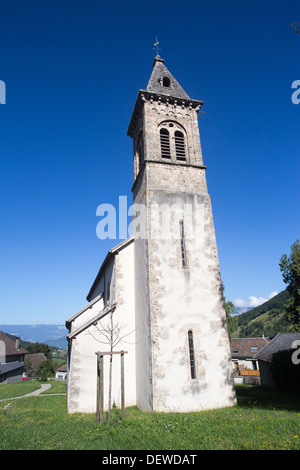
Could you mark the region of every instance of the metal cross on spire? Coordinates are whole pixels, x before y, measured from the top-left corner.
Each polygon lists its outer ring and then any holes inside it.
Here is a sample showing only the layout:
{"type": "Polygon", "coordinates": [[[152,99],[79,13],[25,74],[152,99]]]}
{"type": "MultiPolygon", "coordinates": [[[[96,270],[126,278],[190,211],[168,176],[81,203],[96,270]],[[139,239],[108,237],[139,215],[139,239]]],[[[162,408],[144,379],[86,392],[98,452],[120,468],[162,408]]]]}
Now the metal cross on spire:
{"type": "Polygon", "coordinates": [[[157,36],[156,38],[156,42],[154,44],[155,47],[153,49],[157,48],[156,49],[157,51],[157,55],[159,55],[158,51],[162,49],[159,49],[158,47],[159,43],[157,39],[157,36]]]}

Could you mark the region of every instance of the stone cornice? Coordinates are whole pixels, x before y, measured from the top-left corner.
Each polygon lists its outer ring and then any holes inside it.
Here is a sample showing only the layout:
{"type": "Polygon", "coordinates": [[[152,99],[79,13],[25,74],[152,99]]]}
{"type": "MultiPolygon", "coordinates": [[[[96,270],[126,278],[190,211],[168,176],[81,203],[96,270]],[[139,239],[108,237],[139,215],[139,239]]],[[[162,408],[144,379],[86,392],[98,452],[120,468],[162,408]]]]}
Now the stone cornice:
{"type": "Polygon", "coordinates": [[[204,102],[199,100],[178,98],[168,95],[155,93],[144,90],[139,90],[138,96],[135,105],[131,120],[128,128],[127,135],[133,138],[134,134],[135,127],[138,120],[138,115],[140,111],[143,106],[143,103],[147,101],[167,104],[184,108],[193,109],[198,113],[201,108],[204,102]]]}

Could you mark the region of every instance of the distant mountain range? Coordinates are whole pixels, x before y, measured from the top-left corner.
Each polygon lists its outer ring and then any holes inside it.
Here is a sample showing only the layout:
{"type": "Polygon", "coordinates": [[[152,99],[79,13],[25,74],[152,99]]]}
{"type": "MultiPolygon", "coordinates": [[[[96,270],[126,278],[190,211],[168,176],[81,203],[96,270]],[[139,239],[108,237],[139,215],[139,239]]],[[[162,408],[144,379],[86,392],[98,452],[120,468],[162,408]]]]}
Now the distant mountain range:
{"type": "MultiPolygon", "coordinates": [[[[236,308],[236,316],[238,323],[237,330],[233,333],[233,337],[242,337],[267,336],[274,336],[280,332],[287,332],[291,331],[291,325],[288,324],[283,314],[284,306],[290,297],[288,291],[285,290],[259,306],[247,311],[243,308],[243,313],[240,313],[238,308],[236,308]]],[[[67,349],[67,341],[66,337],[69,332],[64,325],[46,324],[22,325],[2,325],[0,327],[0,331],[19,337],[24,341],[43,343],[63,349],[67,349]]]]}
{"type": "Polygon", "coordinates": [[[233,315],[231,316],[240,315],[247,312],[248,311],[252,309],[252,307],[236,307],[235,305],[235,311],[233,315]]]}
{"type": "Polygon", "coordinates": [[[2,324],[0,327],[0,331],[19,337],[22,341],[37,342],[47,344],[50,346],[55,346],[59,348],[66,349],[67,347],[67,341],[66,336],[69,332],[64,325],[46,324],[20,325],[8,325],[2,324]]]}

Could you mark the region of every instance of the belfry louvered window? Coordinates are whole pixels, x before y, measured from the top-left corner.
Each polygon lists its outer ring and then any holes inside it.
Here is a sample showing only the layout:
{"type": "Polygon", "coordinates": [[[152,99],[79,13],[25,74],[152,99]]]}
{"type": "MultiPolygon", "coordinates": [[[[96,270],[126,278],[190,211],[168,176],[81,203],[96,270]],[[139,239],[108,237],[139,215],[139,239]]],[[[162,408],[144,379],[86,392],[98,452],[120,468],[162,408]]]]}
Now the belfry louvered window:
{"type": "Polygon", "coordinates": [[[171,157],[170,152],[170,140],[169,133],[167,129],[162,128],[160,131],[160,135],[161,151],[161,156],[164,158],[169,158],[171,157]]]}
{"type": "Polygon", "coordinates": [[[186,159],[185,150],[185,146],[184,137],[183,133],[179,131],[175,131],[175,144],[176,156],[177,160],[184,160],[186,159]]]}

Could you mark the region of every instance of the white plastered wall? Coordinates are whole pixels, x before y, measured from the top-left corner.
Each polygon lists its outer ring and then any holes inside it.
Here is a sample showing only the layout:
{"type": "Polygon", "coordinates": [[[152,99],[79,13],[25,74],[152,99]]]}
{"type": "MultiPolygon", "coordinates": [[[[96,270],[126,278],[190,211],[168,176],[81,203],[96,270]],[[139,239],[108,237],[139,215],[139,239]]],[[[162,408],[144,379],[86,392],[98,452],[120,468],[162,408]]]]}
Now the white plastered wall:
{"type": "MultiPolygon", "coordinates": [[[[106,328],[109,318],[109,313],[95,324],[91,325],[71,340],[71,357],[68,383],[68,403],[69,413],[80,412],[96,412],[97,373],[97,357],[95,353],[99,351],[105,352],[110,350],[110,346],[101,332],[102,327],[106,328]]],[[[120,335],[124,339],[115,347],[115,351],[125,350],[129,353],[124,355],[125,373],[125,406],[136,405],[135,368],[135,336],[134,313],[134,294],[133,271],[134,259],[133,242],[114,255],[114,263],[113,270],[115,274],[114,294],[116,305],[113,315],[113,322],[121,327],[120,335]]],[[[121,380],[120,355],[113,355],[112,404],[121,405],[121,380]]],[[[103,307],[102,299],[90,309],[79,316],[73,323],[76,329],[99,312],[99,305],[103,307]]],[[[104,405],[107,409],[108,401],[109,369],[109,356],[104,356],[104,405]]],[[[97,286],[95,292],[99,293],[97,286]]],[[[99,279],[99,284],[103,281],[99,279]]]]}

